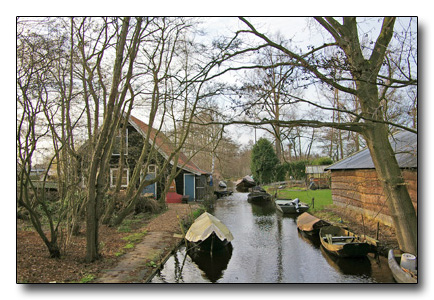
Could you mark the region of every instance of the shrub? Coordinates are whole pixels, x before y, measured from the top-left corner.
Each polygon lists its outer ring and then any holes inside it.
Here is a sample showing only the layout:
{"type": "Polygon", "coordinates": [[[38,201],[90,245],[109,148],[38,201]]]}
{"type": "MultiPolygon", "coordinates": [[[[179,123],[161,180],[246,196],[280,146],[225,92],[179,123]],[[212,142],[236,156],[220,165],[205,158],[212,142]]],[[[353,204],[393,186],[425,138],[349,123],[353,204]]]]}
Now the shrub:
{"type": "Polygon", "coordinates": [[[321,158],[317,158],[313,160],[312,159],[311,165],[329,165],[333,164],[333,160],[331,158],[327,157],[319,157],[321,158]]]}
{"type": "Polygon", "coordinates": [[[309,160],[298,160],[300,161],[295,161],[287,163],[287,167],[286,165],[287,170],[287,174],[295,179],[300,180],[302,180],[306,178],[306,172],[305,174],[306,165],[310,164],[309,160]]]}
{"type": "Polygon", "coordinates": [[[251,169],[254,179],[260,184],[268,183],[273,182],[276,178],[276,168],[279,164],[279,161],[272,145],[271,142],[264,138],[260,138],[254,146],[253,145],[251,156],[251,169]]]}

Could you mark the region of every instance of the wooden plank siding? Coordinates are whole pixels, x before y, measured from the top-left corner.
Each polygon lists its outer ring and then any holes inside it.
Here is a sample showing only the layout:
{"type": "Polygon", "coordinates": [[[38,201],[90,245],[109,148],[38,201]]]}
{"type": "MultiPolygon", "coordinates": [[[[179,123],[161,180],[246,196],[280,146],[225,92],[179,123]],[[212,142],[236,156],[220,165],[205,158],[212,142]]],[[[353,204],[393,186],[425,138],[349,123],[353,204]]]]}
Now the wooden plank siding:
{"type": "MultiPolygon", "coordinates": [[[[342,207],[350,208],[362,212],[368,216],[374,217],[386,224],[391,225],[392,223],[384,192],[376,173],[375,169],[367,169],[347,170],[332,170],[331,175],[331,186],[333,203],[342,207]]],[[[407,185],[408,190],[417,213],[417,169],[412,170],[401,170],[407,185]]]]}

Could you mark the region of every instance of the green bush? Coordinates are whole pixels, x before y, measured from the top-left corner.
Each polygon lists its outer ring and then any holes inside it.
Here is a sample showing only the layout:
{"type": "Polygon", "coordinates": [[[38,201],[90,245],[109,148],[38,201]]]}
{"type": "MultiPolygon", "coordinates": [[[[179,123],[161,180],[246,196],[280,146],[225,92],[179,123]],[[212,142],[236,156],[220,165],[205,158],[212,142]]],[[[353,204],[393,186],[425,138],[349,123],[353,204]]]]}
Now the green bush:
{"type": "Polygon", "coordinates": [[[317,158],[313,160],[312,159],[311,165],[329,165],[333,164],[333,160],[331,158],[327,157],[319,157],[321,158],[317,158]]]}
{"type": "Polygon", "coordinates": [[[276,168],[279,164],[279,161],[272,145],[271,142],[264,138],[260,138],[254,146],[253,145],[251,156],[251,170],[254,178],[256,182],[260,184],[269,183],[275,181],[276,177],[276,168]]]}
{"type": "Polygon", "coordinates": [[[293,179],[302,180],[306,178],[306,172],[305,174],[306,165],[309,165],[310,161],[308,160],[300,160],[298,161],[288,162],[286,167],[285,167],[287,171],[288,177],[292,175],[293,179]]]}
{"type": "MultiPolygon", "coordinates": [[[[289,162],[285,162],[280,168],[280,172],[284,174],[283,177],[285,178],[292,176],[293,179],[302,180],[306,179],[306,175],[305,171],[307,165],[329,165],[333,163],[333,161],[328,157],[322,157],[312,160],[301,160],[289,162]]],[[[282,180],[278,180],[276,181],[280,181],[282,180]]]]}

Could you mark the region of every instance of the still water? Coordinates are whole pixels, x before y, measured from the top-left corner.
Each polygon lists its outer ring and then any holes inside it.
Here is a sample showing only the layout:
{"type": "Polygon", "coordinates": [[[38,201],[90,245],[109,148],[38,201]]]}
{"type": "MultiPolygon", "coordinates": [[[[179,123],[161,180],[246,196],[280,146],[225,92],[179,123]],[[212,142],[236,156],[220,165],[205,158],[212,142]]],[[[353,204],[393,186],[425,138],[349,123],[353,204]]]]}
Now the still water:
{"type": "Polygon", "coordinates": [[[150,282],[157,283],[165,282],[174,283],[207,283],[211,282],[224,283],[381,283],[394,282],[385,257],[374,258],[371,254],[366,258],[350,259],[338,259],[325,252],[319,244],[319,240],[313,241],[304,237],[298,232],[296,224],[296,216],[283,215],[277,211],[272,203],[259,205],[247,202],[247,193],[234,193],[233,195],[217,200],[213,214],[223,222],[233,234],[232,248],[217,255],[195,255],[186,252],[185,246],[181,246],[168,260],[161,271],[150,282]]]}

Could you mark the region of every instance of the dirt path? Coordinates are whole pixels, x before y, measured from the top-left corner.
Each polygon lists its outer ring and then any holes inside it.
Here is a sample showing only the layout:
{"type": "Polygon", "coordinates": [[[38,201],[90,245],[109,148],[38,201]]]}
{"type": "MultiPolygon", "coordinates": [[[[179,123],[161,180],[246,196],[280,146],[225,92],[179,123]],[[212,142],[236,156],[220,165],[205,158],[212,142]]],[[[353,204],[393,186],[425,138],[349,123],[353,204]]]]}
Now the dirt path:
{"type": "Polygon", "coordinates": [[[111,269],[102,271],[94,282],[99,283],[129,283],[146,282],[155,271],[157,266],[164,262],[174,249],[179,245],[182,240],[180,236],[182,233],[179,220],[188,218],[191,214],[198,206],[196,205],[174,204],[168,204],[168,211],[152,220],[144,229],[148,232],[141,242],[135,245],[134,250],[124,255],[119,263],[111,269]]]}

